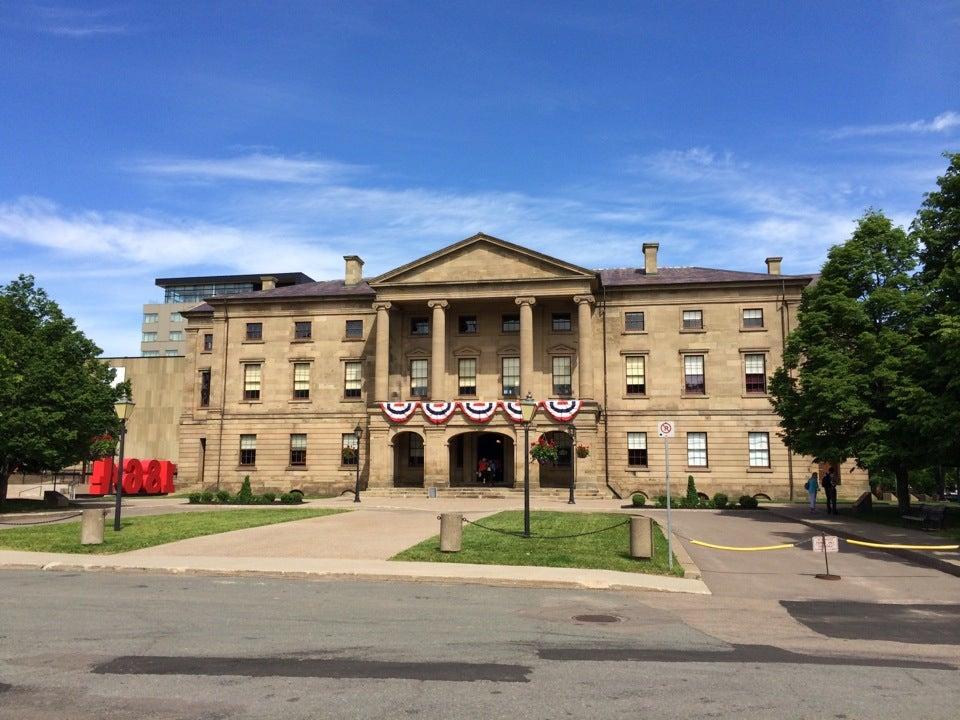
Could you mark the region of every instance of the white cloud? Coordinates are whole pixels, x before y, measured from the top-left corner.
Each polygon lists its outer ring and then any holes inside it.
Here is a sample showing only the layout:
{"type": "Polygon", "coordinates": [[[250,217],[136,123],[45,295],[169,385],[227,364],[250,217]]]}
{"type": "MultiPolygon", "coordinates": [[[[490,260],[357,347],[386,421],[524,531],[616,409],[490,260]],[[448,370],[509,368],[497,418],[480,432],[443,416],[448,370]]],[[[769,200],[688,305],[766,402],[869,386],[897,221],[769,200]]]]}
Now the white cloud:
{"type": "Polygon", "coordinates": [[[360,166],[306,157],[288,157],[257,152],[232,158],[158,158],[143,160],[133,167],[143,174],[201,181],[245,181],[271,183],[314,184],[356,174],[362,170],[360,166]]]}
{"type": "Polygon", "coordinates": [[[857,126],[847,126],[828,132],[827,136],[833,139],[841,139],[853,137],[887,135],[896,134],[919,134],[944,133],[960,126],[960,113],[953,111],[947,111],[929,120],[917,120],[910,122],[857,126]]]}
{"type": "Polygon", "coordinates": [[[129,25],[116,19],[116,10],[112,8],[83,8],[56,6],[37,6],[32,9],[36,16],[36,27],[43,33],[65,37],[76,38],[111,35],[124,35],[130,32],[129,25]]]}

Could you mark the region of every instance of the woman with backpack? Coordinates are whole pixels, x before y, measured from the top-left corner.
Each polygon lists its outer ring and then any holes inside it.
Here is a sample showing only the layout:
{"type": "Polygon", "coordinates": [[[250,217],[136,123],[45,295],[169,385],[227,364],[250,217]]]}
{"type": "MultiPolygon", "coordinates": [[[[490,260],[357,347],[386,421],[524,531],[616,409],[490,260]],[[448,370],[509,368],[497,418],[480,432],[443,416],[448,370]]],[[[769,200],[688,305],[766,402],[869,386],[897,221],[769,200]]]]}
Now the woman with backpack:
{"type": "Polygon", "coordinates": [[[814,513],[816,509],[816,500],[819,487],[818,480],[818,476],[816,472],[813,472],[806,482],[805,487],[807,491],[809,500],[810,512],[814,513]]]}

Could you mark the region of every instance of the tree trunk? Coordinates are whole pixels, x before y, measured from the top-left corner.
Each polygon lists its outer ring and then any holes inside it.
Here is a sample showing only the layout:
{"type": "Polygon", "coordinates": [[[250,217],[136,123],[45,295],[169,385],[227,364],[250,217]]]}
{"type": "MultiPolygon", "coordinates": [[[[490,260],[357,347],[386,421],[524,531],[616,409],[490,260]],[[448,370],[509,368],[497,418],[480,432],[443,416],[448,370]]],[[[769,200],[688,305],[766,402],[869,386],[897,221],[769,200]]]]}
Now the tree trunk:
{"type": "Polygon", "coordinates": [[[943,501],[945,497],[946,490],[945,485],[945,472],[942,465],[936,465],[936,493],[937,499],[943,501]]]}
{"type": "Polygon", "coordinates": [[[910,508],[909,477],[909,470],[904,466],[898,466],[895,472],[896,482],[896,491],[900,513],[905,514],[909,512],[910,508]]]}
{"type": "Polygon", "coordinates": [[[5,471],[0,471],[0,506],[5,504],[8,488],[9,473],[5,471]]]}

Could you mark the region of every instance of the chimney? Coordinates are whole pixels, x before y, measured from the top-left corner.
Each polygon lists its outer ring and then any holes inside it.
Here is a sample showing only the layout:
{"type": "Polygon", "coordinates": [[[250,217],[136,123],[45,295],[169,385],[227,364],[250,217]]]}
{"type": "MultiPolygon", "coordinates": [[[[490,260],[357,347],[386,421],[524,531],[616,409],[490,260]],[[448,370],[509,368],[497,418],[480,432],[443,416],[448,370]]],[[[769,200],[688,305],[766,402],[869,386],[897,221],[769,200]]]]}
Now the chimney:
{"type": "Polygon", "coordinates": [[[344,256],[345,264],[345,286],[353,286],[359,284],[362,279],[362,272],[363,260],[358,256],[354,255],[344,256]]]}
{"type": "Polygon", "coordinates": [[[782,257],[769,257],[765,260],[767,267],[767,272],[771,275],[781,275],[781,267],[782,257]]]}
{"type": "Polygon", "coordinates": [[[642,247],[644,255],[644,268],[645,274],[650,275],[657,274],[658,270],[657,263],[657,256],[659,245],[659,243],[644,243],[642,247]]]}
{"type": "Polygon", "coordinates": [[[271,290],[276,288],[276,284],[277,278],[273,276],[261,276],[261,290],[271,290]]]}

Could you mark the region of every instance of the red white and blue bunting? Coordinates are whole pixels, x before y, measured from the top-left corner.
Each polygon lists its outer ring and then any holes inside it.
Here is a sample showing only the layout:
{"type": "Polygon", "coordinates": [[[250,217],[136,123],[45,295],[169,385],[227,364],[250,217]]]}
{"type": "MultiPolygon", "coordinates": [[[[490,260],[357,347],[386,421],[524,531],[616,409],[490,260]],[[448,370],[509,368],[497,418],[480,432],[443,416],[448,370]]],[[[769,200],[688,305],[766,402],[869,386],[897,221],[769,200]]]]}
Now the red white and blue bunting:
{"type": "Polygon", "coordinates": [[[521,402],[502,402],[501,404],[504,411],[508,418],[514,422],[519,423],[523,422],[522,407],[521,402]]]}
{"type": "Polygon", "coordinates": [[[553,419],[559,422],[568,422],[574,419],[582,407],[582,401],[573,399],[569,400],[554,399],[541,401],[540,404],[553,419]]]}
{"type": "Polygon", "coordinates": [[[443,424],[453,415],[457,408],[457,402],[425,402],[420,405],[424,415],[432,424],[443,424]]]}
{"type": "Polygon", "coordinates": [[[394,423],[405,423],[414,415],[420,403],[416,401],[411,401],[407,402],[386,402],[380,403],[381,408],[385,415],[394,423]]]}
{"type": "Polygon", "coordinates": [[[468,419],[476,423],[487,423],[492,419],[500,404],[497,400],[490,402],[460,402],[459,405],[462,412],[468,419]]]}

